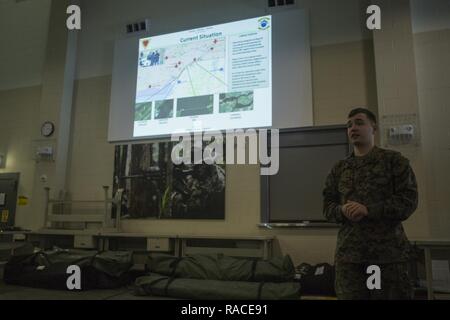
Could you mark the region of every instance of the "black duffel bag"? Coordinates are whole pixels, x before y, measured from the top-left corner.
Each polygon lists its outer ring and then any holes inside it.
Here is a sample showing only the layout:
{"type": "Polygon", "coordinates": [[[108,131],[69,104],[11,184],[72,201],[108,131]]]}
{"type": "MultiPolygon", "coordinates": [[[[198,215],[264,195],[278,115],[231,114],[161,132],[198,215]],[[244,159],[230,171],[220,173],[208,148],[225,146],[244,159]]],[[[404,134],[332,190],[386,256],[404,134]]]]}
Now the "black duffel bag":
{"type": "Polygon", "coordinates": [[[67,281],[71,275],[68,271],[68,267],[74,265],[79,266],[81,273],[80,281],[81,285],[80,290],[99,289],[115,288],[123,286],[130,282],[130,277],[128,272],[132,265],[132,254],[129,252],[105,252],[74,250],[64,250],[59,249],[50,251],[42,251],[27,255],[12,256],[4,268],[4,283],[12,285],[18,285],[30,287],[68,290],[67,281]]]}
{"type": "Polygon", "coordinates": [[[316,295],[331,296],[335,296],[335,267],[327,263],[321,263],[316,265],[312,265],[305,263],[303,263],[296,267],[297,272],[300,276],[301,291],[302,295],[316,295]]]}

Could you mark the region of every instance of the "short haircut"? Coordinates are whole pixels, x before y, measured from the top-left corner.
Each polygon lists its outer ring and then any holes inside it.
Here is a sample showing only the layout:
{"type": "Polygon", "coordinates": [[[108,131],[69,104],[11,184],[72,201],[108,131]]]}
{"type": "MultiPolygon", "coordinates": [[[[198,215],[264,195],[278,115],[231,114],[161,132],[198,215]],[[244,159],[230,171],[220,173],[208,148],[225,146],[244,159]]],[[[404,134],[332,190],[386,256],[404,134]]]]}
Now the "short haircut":
{"type": "Polygon", "coordinates": [[[362,113],[366,115],[368,119],[372,121],[375,125],[377,123],[376,116],[370,110],[363,108],[359,107],[350,111],[348,118],[350,118],[354,116],[359,113],[362,113]]]}

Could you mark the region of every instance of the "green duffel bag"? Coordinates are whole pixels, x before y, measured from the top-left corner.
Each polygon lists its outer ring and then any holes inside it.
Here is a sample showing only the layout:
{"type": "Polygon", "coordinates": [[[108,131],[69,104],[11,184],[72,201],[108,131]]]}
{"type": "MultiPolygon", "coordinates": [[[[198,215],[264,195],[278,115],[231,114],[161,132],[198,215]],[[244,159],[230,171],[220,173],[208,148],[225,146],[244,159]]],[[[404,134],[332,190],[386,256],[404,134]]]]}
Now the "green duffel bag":
{"type": "Polygon", "coordinates": [[[273,258],[269,260],[241,258],[237,258],[216,254],[202,254],[192,255],[180,258],[165,254],[153,254],[148,257],[146,266],[148,271],[159,274],[179,278],[204,279],[213,280],[271,282],[280,282],[293,281],[295,274],[295,268],[289,255],[287,255],[282,258],[273,258]]]}
{"type": "Polygon", "coordinates": [[[297,282],[284,282],[280,283],[260,282],[236,281],[206,280],[196,279],[174,278],[167,276],[155,274],[150,275],[137,278],[135,282],[135,294],[139,296],[162,296],[183,299],[210,300],[285,300],[300,299],[300,284],[297,282]]]}

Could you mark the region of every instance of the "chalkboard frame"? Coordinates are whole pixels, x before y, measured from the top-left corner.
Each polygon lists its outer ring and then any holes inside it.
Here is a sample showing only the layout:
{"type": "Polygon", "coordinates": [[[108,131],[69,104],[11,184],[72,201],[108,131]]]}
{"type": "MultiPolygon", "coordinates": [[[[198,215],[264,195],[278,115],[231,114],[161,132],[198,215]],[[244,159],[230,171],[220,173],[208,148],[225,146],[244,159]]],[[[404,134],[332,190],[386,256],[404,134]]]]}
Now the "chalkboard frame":
{"type": "MultiPolygon", "coordinates": [[[[281,129],[279,132],[279,138],[280,158],[281,156],[281,149],[286,148],[304,148],[321,146],[328,146],[332,147],[339,146],[344,146],[346,151],[346,155],[342,154],[343,158],[352,152],[352,147],[347,136],[347,129],[345,125],[329,125],[325,126],[321,126],[281,129]]],[[[272,228],[285,227],[291,228],[304,227],[317,227],[321,228],[338,227],[337,224],[329,222],[324,218],[319,220],[304,219],[300,218],[297,220],[285,219],[274,219],[271,209],[271,184],[272,175],[265,176],[261,175],[261,187],[260,191],[261,199],[261,220],[260,227],[272,228]]],[[[323,170],[330,172],[331,168],[323,168],[323,170]]],[[[267,140],[270,141],[270,136],[267,140]]]]}

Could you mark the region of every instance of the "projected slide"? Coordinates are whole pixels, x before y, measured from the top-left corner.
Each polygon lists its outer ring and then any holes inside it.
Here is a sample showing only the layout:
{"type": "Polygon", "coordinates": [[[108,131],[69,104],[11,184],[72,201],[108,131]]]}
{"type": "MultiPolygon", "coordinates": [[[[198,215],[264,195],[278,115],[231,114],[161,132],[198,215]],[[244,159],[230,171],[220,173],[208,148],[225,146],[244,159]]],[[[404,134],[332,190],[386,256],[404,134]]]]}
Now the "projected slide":
{"type": "Polygon", "coordinates": [[[134,137],[166,135],[173,133],[230,129],[268,127],[272,125],[271,15],[234,22],[147,38],[139,40],[137,83],[134,115],[134,137]]]}

